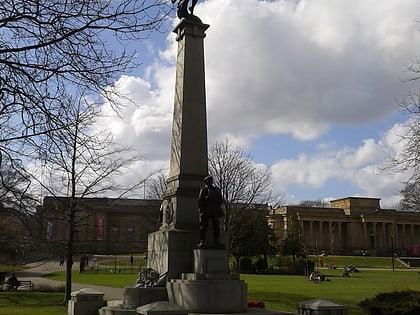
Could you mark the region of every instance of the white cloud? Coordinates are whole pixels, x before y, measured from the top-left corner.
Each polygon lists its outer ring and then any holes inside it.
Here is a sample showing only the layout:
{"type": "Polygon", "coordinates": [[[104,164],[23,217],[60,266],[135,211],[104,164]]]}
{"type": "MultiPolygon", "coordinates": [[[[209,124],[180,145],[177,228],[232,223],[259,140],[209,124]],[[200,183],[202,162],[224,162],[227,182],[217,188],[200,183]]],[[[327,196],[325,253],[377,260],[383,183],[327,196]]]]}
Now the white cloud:
{"type": "MultiPolygon", "coordinates": [[[[205,41],[206,78],[209,142],[229,136],[232,143],[247,146],[252,140],[274,134],[288,134],[298,141],[314,140],[328,133],[335,125],[358,126],[388,118],[396,113],[396,99],[406,94],[406,87],[400,80],[403,66],[416,57],[420,49],[419,24],[414,22],[420,11],[420,2],[416,0],[382,0],[378,1],[352,0],[331,1],[323,0],[299,1],[210,0],[197,3],[196,14],[206,23],[210,24],[205,41]]],[[[148,65],[143,78],[125,76],[120,79],[120,89],[131,94],[136,106],[120,101],[127,106],[122,113],[124,123],[108,110],[109,118],[102,122],[114,132],[117,139],[123,143],[131,144],[147,155],[151,165],[144,169],[153,169],[156,163],[160,165],[169,158],[169,153],[175,73],[176,42],[174,33],[168,33],[164,47],[160,47],[154,64],[148,65]]],[[[397,175],[390,175],[375,185],[375,169],[384,161],[387,148],[398,150],[398,142],[390,143],[394,140],[389,132],[379,141],[369,137],[357,148],[342,147],[335,151],[319,151],[323,153],[302,152],[301,156],[288,160],[279,160],[273,167],[273,172],[282,183],[299,185],[316,189],[326,185],[331,178],[359,186],[362,193],[377,197],[383,192],[389,193],[397,175]]]]}
{"type": "Polygon", "coordinates": [[[381,163],[386,159],[388,151],[381,143],[376,143],[374,139],[367,139],[363,141],[363,145],[356,149],[351,152],[344,152],[342,159],[342,163],[343,167],[348,168],[358,168],[362,167],[371,163],[381,163]]]}
{"type": "Polygon", "coordinates": [[[398,172],[384,170],[389,154],[393,152],[398,154],[400,149],[396,142],[389,142],[389,139],[395,137],[395,131],[401,129],[401,125],[396,124],[378,141],[371,139],[364,140],[362,145],[356,148],[342,148],[337,151],[325,151],[311,156],[305,155],[300,155],[297,159],[281,160],[277,161],[272,167],[273,176],[278,185],[287,191],[287,186],[296,185],[313,189],[318,189],[326,186],[329,180],[346,183],[358,187],[359,191],[358,195],[366,197],[377,197],[382,198],[383,204],[390,205],[395,205],[401,197],[397,196],[403,186],[403,182],[409,178],[409,174],[398,172]]]}
{"type": "Polygon", "coordinates": [[[211,24],[206,41],[207,73],[209,110],[214,120],[209,126],[216,126],[220,122],[239,132],[245,137],[255,137],[270,133],[289,133],[299,140],[313,139],[326,131],[332,122],[347,124],[367,123],[386,116],[395,110],[395,97],[401,95],[405,89],[398,79],[403,65],[420,51],[418,24],[412,22],[420,8],[418,1],[406,1],[403,6],[400,1],[377,1],[373,2],[359,1],[300,1],[296,6],[290,1],[265,2],[252,0],[234,1],[204,1],[199,12],[202,20],[211,24]],[[231,118],[236,117],[239,112],[242,120],[232,123],[231,118]]]}

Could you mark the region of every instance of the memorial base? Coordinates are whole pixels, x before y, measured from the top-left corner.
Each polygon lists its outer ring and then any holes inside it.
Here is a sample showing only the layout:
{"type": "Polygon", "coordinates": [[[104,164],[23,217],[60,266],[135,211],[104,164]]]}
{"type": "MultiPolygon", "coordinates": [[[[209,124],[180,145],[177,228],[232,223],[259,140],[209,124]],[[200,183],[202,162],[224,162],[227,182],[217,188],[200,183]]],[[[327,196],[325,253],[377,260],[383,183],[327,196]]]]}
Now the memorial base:
{"type": "Polygon", "coordinates": [[[167,287],[169,303],[174,304],[193,313],[214,313],[218,314],[225,313],[239,313],[246,312],[248,308],[247,303],[247,285],[244,281],[240,280],[238,274],[232,274],[228,272],[228,258],[226,250],[213,249],[194,249],[194,273],[183,273],[181,279],[173,279],[167,283],[167,287]]]}
{"type": "Polygon", "coordinates": [[[191,313],[239,313],[247,311],[247,286],[245,282],[241,280],[173,280],[167,284],[169,302],[187,310],[191,313]]]}
{"type": "Polygon", "coordinates": [[[149,234],[148,241],[148,245],[147,266],[157,271],[161,275],[167,273],[167,280],[180,278],[182,273],[189,272],[193,272],[193,249],[199,241],[199,235],[197,231],[179,230],[172,229],[174,230],[159,231],[149,234]]]}
{"type": "Polygon", "coordinates": [[[140,288],[132,287],[124,288],[122,304],[122,309],[130,309],[134,308],[154,302],[159,301],[168,301],[167,291],[165,287],[154,287],[146,288],[138,287],[140,288]]]}

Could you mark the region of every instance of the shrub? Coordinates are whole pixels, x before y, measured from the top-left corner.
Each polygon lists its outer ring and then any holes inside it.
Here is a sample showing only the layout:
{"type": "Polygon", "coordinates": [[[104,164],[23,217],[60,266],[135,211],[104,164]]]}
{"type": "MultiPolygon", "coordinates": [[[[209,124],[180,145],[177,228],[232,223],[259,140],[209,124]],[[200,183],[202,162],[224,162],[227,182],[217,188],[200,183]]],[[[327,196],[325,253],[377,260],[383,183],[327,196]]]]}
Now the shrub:
{"type": "Polygon", "coordinates": [[[268,268],[268,264],[267,260],[263,257],[259,257],[254,263],[253,266],[256,272],[259,273],[260,273],[267,270],[268,268]]]}
{"type": "Polygon", "coordinates": [[[315,262],[309,259],[305,259],[301,257],[294,260],[291,256],[282,256],[277,258],[275,265],[280,271],[280,273],[284,274],[293,275],[309,275],[315,268],[315,262]]]}
{"type": "Polygon", "coordinates": [[[48,284],[44,284],[40,285],[35,285],[33,289],[33,291],[39,292],[52,293],[61,293],[65,292],[65,285],[53,286],[52,286],[48,284]]]}
{"type": "Polygon", "coordinates": [[[245,273],[255,273],[255,269],[253,263],[252,264],[252,259],[248,257],[243,257],[245,258],[241,258],[240,262],[239,267],[240,272],[245,273]]]}
{"type": "Polygon", "coordinates": [[[411,290],[406,290],[404,291],[399,291],[384,293],[380,293],[374,296],[373,298],[364,300],[360,302],[360,305],[365,311],[368,315],[413,315],[420,314],[420,292],[411,290]]]}

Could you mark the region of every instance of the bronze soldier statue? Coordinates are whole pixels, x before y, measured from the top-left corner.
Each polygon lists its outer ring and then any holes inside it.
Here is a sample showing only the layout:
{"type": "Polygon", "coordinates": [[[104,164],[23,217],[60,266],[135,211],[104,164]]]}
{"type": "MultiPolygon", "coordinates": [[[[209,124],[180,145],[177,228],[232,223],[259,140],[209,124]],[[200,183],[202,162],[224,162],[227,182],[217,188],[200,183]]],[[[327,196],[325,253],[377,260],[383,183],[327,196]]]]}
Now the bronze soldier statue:
{"type": "MultiPolygon", "coordinates": [[[[178,0],[178,5],[177,15],[180,19],[184,18],[189,20],[193,20],[201,23],[201,21],[198,17],[193,14],[194,8],[198,0],[191,0],[191,5],[188,9],[188,6],[189,0],[178,0]]],[[[172,3],[175,3],[177,0],[172,0],[172,3]]]]}
{"type": "Polygon", "coordinates": [[[198,199],[199,216],[200,238],[200,242],[199,247],[202,248],[205,246],[205,238],[208,226],[209,221],[213,222],[212,223],[214,242],[214,247],[220,248],[224,248],[224,244],[219,242],[220,234],[220,217],[223,216],[223,211],[221,207],[223,203],[223,199],[222,194],[219,188],[213,185],[213,180],[212,176],[206,176],[204,180],[205,185],[201,188],[198,199]]]}

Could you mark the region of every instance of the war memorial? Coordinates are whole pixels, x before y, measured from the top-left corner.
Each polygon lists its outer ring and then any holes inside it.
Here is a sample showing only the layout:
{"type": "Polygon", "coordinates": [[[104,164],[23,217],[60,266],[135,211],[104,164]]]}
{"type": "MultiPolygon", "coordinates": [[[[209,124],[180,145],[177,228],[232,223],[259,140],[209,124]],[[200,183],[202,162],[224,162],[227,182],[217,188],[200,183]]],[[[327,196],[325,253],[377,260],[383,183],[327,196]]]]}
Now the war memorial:
{"type": "MultiPolygon", "coordinates": [[[[170,167],[166,190],[161,207],[160,216],[161,225],[158,231],[150,234],[148,238],[147,269],[140,273],[135,285],[124,288],[122,299],[118,301],[101,301],[102,293],[85,290],[73,292],[69,307],[69,314],[76,315],[95,314],[106,315],[134,314],[165,315],[197,313],[204,314],[233,314],[248,313],[248,303],[247,284],[239,278],[239,274],[230,272],[228,266],[228,252],[223,244],[215,241],[212,237],[207,237],[205,242],[200,242],[200,228],[198,212],[198,195],[204,179],[208,174],[207,127],[205,81],[204,39],[209,25],[203,23],[193,12],[196,0],[188,7],[189,1],[179,0],[177,14],[181,21],[173,29],[178,45],[170,163],[170,167]]],[[[282,312],[259,309],[251,314],[282,314],[282,312]]]]}

